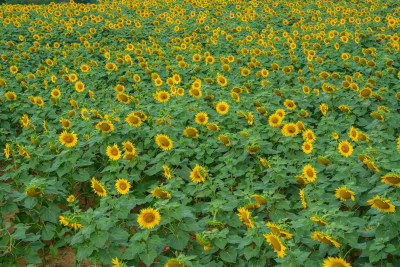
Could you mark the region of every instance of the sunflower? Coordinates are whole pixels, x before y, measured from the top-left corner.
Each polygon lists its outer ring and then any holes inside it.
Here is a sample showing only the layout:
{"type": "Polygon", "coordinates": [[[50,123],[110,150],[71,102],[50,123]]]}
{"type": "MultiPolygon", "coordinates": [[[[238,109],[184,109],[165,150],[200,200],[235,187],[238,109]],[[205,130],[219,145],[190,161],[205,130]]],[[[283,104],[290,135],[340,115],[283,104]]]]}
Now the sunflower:
{"type": "Polygon", "coordinates": [[[231,144],[231,142],[229,138],[225,135],[219,135],[218,139],[225,145],[228,146],[232,145],[231,144]]]}
{"type": "Polygon", "coordinates": [[[109,133],[114,130],[114,126],[113,126],[112,122],[107,120],[108,121],[101,121],[97,123],[96,128],[97,129],[102,132],[105,133],[109,133]]]}
{"type": "Polygon", "coordinates": [[[195,114],[195,119],[196,123],[201,124],[199,125],[203,125],[207,124],[208,120],[208,116],[207,113],[202,112],[195,114]]]}
{"type": "Polygon", "coordinates": [[[196,241],[197,241],[199,245],[203,246],[204,250],[206,251],[211,249],[211,243],[209,239],[208,239],[204,236],[202,234],[196,233],[196,241]]]}
{"type": "Polygon", "coordinates": [[[220,114],[224,114],[228,113],[229,109],[229,105],[225,102],[218,102],[220,103],[216,104],[216,111],[220,114]]]}
{"type": "Polygon", "coordinates": [[[302,185],[308,184],[308,182],[306,178],[304,176],[300,175],[294,175],[294,178],[298,179],[295,181],[300,184],[304,184],[302,185]]]}
{"type": "Polygon", "coordinates": [[[347,199],[355,200],[354,195],[355,193],[353,191],[347,190],[346,186],[338,188],[335,191],[335,197],[339,198],[343,201],[347,201],[347,199]]]}
{"type": "Polygon", "coordinates": [[[156,197],[160,199],[166,199],[171,197],[170,193],[166,190],[162,189],[158,187],[156,188],[152,191],[150,192],[152,193],[154,197],[156,197]]]}
{"type": "Polygon", "coordinates": [[[121,156],[121,151],[119,149],[117,144],[115,144],[111,147],[112,146],[107,146],[107,150],[106,153],[109,158],[115,161],[116,160],[118,160],[121,156]]]}
{"type": "Polygon", "coordinates": [[[30,123],[29,118],[27,114],[23,114],[23,115],[20,120],[20,121],[24,127],[28,127],[30,123]]]}
{"type": "Polygon", "coordinates": [[[164,172],[164,176],[168,179],[172,178],[171,177],[171,173],[169,167],[166,165],[161,166],[163,167],[164,172]]]}
{"type": "Polygon", "coordinates": [[[287,109],[291,110],[294,110],[296,107],[295,103],[294,102],[294,101],[287,99],[284,101],[284,105],[287,109]]]}
{"type": "Polygon", "coordinates": [[[305,141],[311,143],[313,143],[316,139],[316,137],[311,129],[307,129],[307,130],[303,132],[302,136],[305,141]]]}
{"type": "Polygon", "coordinates": [[[307,207],[306,199],[305,198],[305,194],[304,190],[306,189],[302,188],[304,189],[300,189],[299,194],[302,204],[303,208],[306,209],[307,207]]]}
{"type": "Polygon", "coordinates": [[[194,97],[198,98],[202,97],[202,91],[198,88],[192,88],[189,90],[189,94],[194,97]]]}
{"type": "Polygon", "coordinates": [[[253,197],[257,200],[256,201],[259,205],[263,205],[267,204],[267,201],[264,197],[257,194],[255,194],[251,196],[253,197]]]}
{"type": "Polygon", "coordinates": [[[268,222],[267,225],[272,231],[276,236],[278,236],[282,237],[286,239],[291,239],[293,236],[293,234],[291,234],[283,230],[282,229],[282,228],[275,224],[268,222]]]}
{"type": "Polygon", "coordinates": [[[137,222],[139,223],[140,227],[148,229],[154,228],[157,225],[159,225],[161,218],[160,213],[156,210],[152,208],[147,208],[149,209],[144,209],[140,210],[140,214],[138,215],[137,222]]]}
{"type": "Polygon", "coordinates": [[[138,116],[133,112],[131,113],[127,116],[125,120],[130,126],[134,126],[137,127],[141,125],[142,121],[139,116],[138,116]]]}
{"type": "Polygon", "coordinates": [[[275,114],[279,116],[279,118],[280,116],[283,121],[284,118],[286,113],[284,109],[280,109],[276,110],[275,114]]]}
{"type": "Polygon", "coordinates": [[[17,97],[16,93],[9,91],[5,93],[5,97],[9,100],[14,101],[18,98],[17,97]]]}
{"type": "Polygon", "coordinates": [[[118,101],[124,104],[129,104],[131,100],[129,96],[130,95],[128,95],[124,93],[118,93],[117,96],[116,95],[118,101]]]}
{"type": "Polygon", "coordinates": [[[352,152],[353,152],[353,148],[351,144],[346,140],[345,141],[341,141],[338,146],[339,151],[341,154],[347,158],[347,157],[351,156],[352,152]]]}
{"type": "Polygon", "coordinates": [[[339,247],[342,246],[329,235],[318,231],[315,231],[311,237],[313,239],[325,244],[331,244],[335,246],[335,247],[339,247]]]}
{"type": "Polygon", "coordinates": [[[28,196],[32,197],[43,196],[43,192],[41,188],[41,187],[34,185],[30,185],[30,187],[29,185],[25,191],[25,194],[28,196]]]}
{"type": "Polygon", "coordinates": [[[186,136],[194,139],[199,137],[198,130],[196,128],[190,127],[189,126],[182,132],[184,132],[186,136]]]}
{"type": "Polygon", "coordinates": [[[268,119],[269,125],[273,127],[277,126],[282,123],[282,119],[279,115],[275,114],[271,114],[273,115],[270,115],[268,119]]]}
{"type": "Polygon", "coordinates": [[[294,123],[287,123],[286,125],[285,123],[281,130],[283,135],[288,137],[297,135],[299,131],[299,130],[296,124],[294,123]]]}
{"type": "Polygon", "coordinates": [[[260,156],[259,160],[265,168],[271,168],[271,166],[268,161],[261,157],[260,156]]]}
{"type": "Polygon", "coordinates": [[[391,201],[389,200],[384,199],[377,195],[376,197],[367,201],[370,205],[372,207],[377,208],[380,212],[384,211],[385,212],[395,212],[395,206],[389,203],[391,201]]]}
{"type": "Polygon", "coordinates": [[[101,197],[105,197],[107,196],[107,192],[103,185],[97,180],[93,177],[91,181],[91,186],[96,194],[101,197]]]}
{"type": "Polygon", "coordinates": [[[196,183],[204,182],[207,176],[207,173],[204,167],[197,164],[196,164],[194,169],[191,171],[190,176],[191,180],[196,183]]]}
{"type": "Polygon", "coordinates": [[[328,224],[328,223],[329,222],[324,219],[318,216],[313,216],[315,217],[312,217],[309,219],[315,222],[320,226],[324,226],[328,224]]]}
{"type": "Polygon", "coordinates": [[[118,192],[119,193],[123,195],[128,194],[129,190],[131,186],[127,179],[117,179],[116,182],[115,186],[118,192]]]}
{"type": "Polygon", "coordinates": [[[67,202],[72,203],[75,201],[75,196],[74,195],[70,195],[67,199],[67,202]]]}
{"type": "Polygon", "coordinates": [[[320,106],[320,110],[323,115],[327,115],[326,114],[328,110],[328,106],[326,104],[322,103],[320,106]]]}
{"type": "Polygon", "coordinates": [[[4,150],[5,157],[8,159],[10,156],[10,148],[8,143],[6,143],[4,150]]]}
{"type": "Polygon", "coordinates": [[[136,149],[130,141],[125,141],[127,142],[122,142],[122,144],[124,148],[123,148],[125,152],[129,153],[136,154],[136,149]]]}
{"type": "Polygon", "coordinates": [[[278,256],[278,257],[283,258],[286,253],[284,252],[287,248],[282,244],[279,238],[272,233],[268,233],[270,234],[265,234],[263,235],[268,243],[274,248],[274,252],[276,252],[278,256]]]}
{"type": "Polygon", "coordinates": [[[61,143],[63,145],[67,147],[72,147],[76,145],[77,143],[77,135],[73,133],[75,132],[69,133],[68,133],[65,131],[60,135],[59,140],[61,143]]]}
{"type": "Polygon", "coordinates": [[[178,259],[174,258],[175,259],[170,259],[165,265],[164,267],[185,267],[184,263],[178,259]]]}
{"type": "Polygon", "coordinates": [[[219,126],[217,124],[213,123],[207,123],[207,129],[210,130],[217,132],[219,131],[219,126]]]}
{"type": "Polygon", "coordinates": [[[304,177],[310,182],[314,182],[316,178],[317,178],[315,169],[309,164],[304,166],[302,172],[304,177]]]}
{"type": "Polygon", "coordinates": [[[352,126],[349,133],[349,136],[354,142],[358,141],[359,132],[352,126]]]}
{"type": "Polygon", "coordinates": [[[80,93],[84,91],[85,87],[84,83],[80,81],[79,81],[75,83],[75,87],[76,91],[80,93]]]}
{"type": "Polygon", "coordinates": [[[167,102],[170,98],[170,96],[168,92],[166,91],[158,91],[157,94],[157,101],[161,102],[162,103],[167,102]]]}
{"type": "Polygon", "coordinates": [[[237,214],[244,225],[248,226],[250,228],[254,228],[253,222],[250,218],[250,213],[246,208],[242,207],[238,209],[239,214],[238,212],[237,214]]]}
{"type": "Polygon", "coordinates": [[[226,78],[218,73],[217,74],[217,81],[219,85],[224,87],[227,86],[228,83],[226,78]]]}
{"type": "Polygon", "coordinates": [[[382,181],[381,179],[382,182],[390,185],[394,185],[400,187],[400,175],[391,173],[390,173],[381,177],[382,181]]]}
{"type": "Polygon", "coordinates": [[[308,154],[312,152],[313,148],[313,147],[312,143],[306,142],[304,142],[302,146],[302,149],[304,153],[308,154]]]}
{"type": "Polygon", "coordinates": [[[318,156],[318,160],[322,165],[327,166],[330,164],[329,160],[326,158],[322,156],[318,156]]]}
{"type": "Polygon", "coordinates": [[[59,98],[61,95],[61,93],[59,89],[53,89],[51,92],[51,96],[55,98],[59,98]]]}
{"type": "Polygon", "coordinates": [[[171,150],[173,146],[173,144],[170,138],[166,135],[160,135],[160,134],[156,136],[155,141],[158,146],[164,150],[171,150]]]}
{"type": "Polygon", "coordinates": [[[115,259],[112,259],[112,264],[115,264],[111,266],[114,267],[125,267],[127,266],[116,257],[115,259]]]}
{"type": "Polygon", "coordinates": [[[350,263],[347,262],[343,259],[339,257],[329,257],[323,261],[323,263],[322,267],[351,267],[350,263]]]}

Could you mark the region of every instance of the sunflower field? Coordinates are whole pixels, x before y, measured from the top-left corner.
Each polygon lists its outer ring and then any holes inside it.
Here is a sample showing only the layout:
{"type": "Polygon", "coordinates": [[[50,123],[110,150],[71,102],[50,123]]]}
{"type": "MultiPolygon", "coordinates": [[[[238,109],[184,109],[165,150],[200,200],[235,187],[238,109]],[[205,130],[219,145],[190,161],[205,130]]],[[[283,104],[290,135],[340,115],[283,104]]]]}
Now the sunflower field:
{"type": "Polygon", "coordinates": [[[254,266],[317,266],[330,267],[371,266],[400,266],[400,6],[398,1],[258,0],[100,0],[96,5],[71,2],[45,5],[0,5],[0,12],[0,259],[0,266],[254,266]],[[73,263],[62,262],[67,250],[72,252],[73,263]]]}

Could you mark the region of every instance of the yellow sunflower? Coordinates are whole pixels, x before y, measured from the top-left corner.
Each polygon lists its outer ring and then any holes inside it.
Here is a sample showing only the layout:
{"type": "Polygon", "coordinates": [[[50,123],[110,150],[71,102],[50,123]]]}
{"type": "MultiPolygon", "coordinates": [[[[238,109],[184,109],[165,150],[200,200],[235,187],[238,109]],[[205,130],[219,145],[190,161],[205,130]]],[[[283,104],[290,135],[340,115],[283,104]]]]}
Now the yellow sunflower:
{"type": "Polygon", "coordinates": [[[231,144],[231,142],[229,138],[225,135],[219,135],[218,139],[225,145],[228,146],[232,145],[231,144]]]}
{"type": "Polygon", "coordinates": [[[194,139],[199,137],[198,130],[196,128],[190,127],[189,126],[183,131],[187,137],[192,138],[194,139]]]}
{"type": "Polygon", "coordinates": [[[105,197],[107,196],[107,192],[103,185],[97,180],[93,177],[91,181],[91,186],[96,194],[101,197],[105,197]]]}
{"type": "Polygon", "coordinates": [[[69,133],[68,133],[65,131],[60,135],[59,140],[61,143],[63,145],[67,147],[72,147],[76,145],[78,139],[76,134],[73,133],[75,132],[69,133]]]}
{"type": "Polygon", "coordinates": [[[158,146],[164,150],[171,150],[173,146],[173,144],[170,138],[166,135],[160,135],[160,134],[156,136],[155,141],[158,146]]]}
{"type": "Polygon", "coordinates": [[[384,199],[377,195],[376,197],[367,201],[371,207],[377,208],[380,212],[384,211],[386,214],[386,212],[390,212],[394,213],[395,211],[395,206],[389,203],[391,201],[389,200],[384,199]]]}
{"type": "Polygon", "coordinates": [[[321,111],[323,115],[327,115],[326,114],[328,110],[328,106],[326,104],[322,103],[320,106],[320,111],[321,111]]]}
{"type": "Polygon", "coordinates": [[[112,147],[110,146],[107,147],[107,149],[106,153],[109,158],[115,161],[116,160],[118,160],[121,156],[121,151],[119,149],[117,144],[114,144],[112,147]]]}
{"type": "Polygon", "coordinates": [[[219,126],[217,124],[213,123],[207,123],[207,129],[210,130],[217,132],[219,131],[219,126]]]}
{"type": "Polygon", "coordinates": [[[185,267],[184,263],[178,259],[177,259],[173,258],[175,259],[170,259],[165,265],[164,267],[185,267]]]}
{"type": "Polygon", "coordinates": [[[8,143],[6,143],[4,150],[4,151],[5,156],[8,160],[10,156],[10,148],[8,143]]]}
{"type": "Polygon", "coordinates": [[[302,149],[304,153],[309,154],[312,152],[313,148],[313,147],[312,143],[306,142],[304,142],[302,146],[302,149]]]}
{"type": "Polygon", "coordinates": [[[311,237],[313,237],[311,238],[325,244],[331,244],[335,246],[335,247],[339,247],[342,246],[329,235],[318,231],[316,231],[314,232],[313,233],[311,237]]]}
{"type": "Polygon", "coordinates": [[[114,130],[114,126],[113,126],[112,122],[107,120],[108,121],[99,121],[101,122],[97,123],[96,128],[97,129],[102,132],[105,133],[109,133],[114,130]]]}
{"type": "Polygon", "coordinates": [[[400,175],[392,173],[390,173],[381,177],[382,181],[381,179],[382,182],[390,185],[394,185],[400,187],[400,175]]]}
{"type": "Polygon", "coordinates": [[[267,201],[264,197],[257,194],[255,194],[251,196],[253,197],[257,200],[256,201],[259,205],[263,205],[267,204],[267,201]]]}
{"type": "Polygon", "coordinates": [[[228,113],[229,109],[229,105],[225,102],[218,102],[220,103],[216,104],[216,111],[220,114],[224,115],[224,114],[228,113]]]}
{"type": "Polygon", "coordinates": [[[297,135],[299,131],[299,130],[296,124],[294,123],[287,123],[286,125],[285,123],[281,130],[283,135],[288,137],[297,135]]]}
{"type": "Polygon", "coordinates": [[[137,127],[141,125],[142,121],[139,116],[138,116],[133,112],[127,116],[125,120],[130,126],[134,126],[137,127]]]}
{"type": "Polygon", "coordinates": [[[168,179],[172,178],[171,177],[171,173],[169,167],[166,165],[161,166],[163,167],[165,177],[168,179]]]}
{"type": "Polygon", "coordinates": [[[317,177],[315,169],[309,164],[304,166],[302,172],[304,177],[310,182],[314,182],[317,177]]]}
{"type": "Polygon", "coordinates": [[[248,226],[250,228],[254,228],[253,222],[250,218],[250,212],[244,207],[242,207],[238,209],[239,214],[238,212],[237,214],[244,225],[248,226]]]}
{"type": "Polygon", "coordinates": [[[282,237],[286,239],[291,239],[293,236],[293,234],[291,234],[285,231],[279,226],[270,222],[268,222],[267,225],[272,231],[276,236],[282,237]]]}
{"type": "Polygon", "coordinates": [[[204,182],[207,176],[207,173],[204,167],[197,164],[196,164],[195,168],[191,171],[190,176],[191,180],[196,183],[204,182]]]}
{"type": "Polygon", "coordinates": [[[351,144],[346,140],[344,141],[339,142],[338,148],[340,153],[347,158],[347,157],[351,156],[352,152],[353,152],[353,148],[351,144]]]}
{"type": "Polygon", "coordinates": [[[207,124],[208,120],[208,116],[207,113],[203,112],[202,112],[195,114],[195,119],[196,123],[199,123],[197,124],[203,125],[207,124]]]}
{"type": "Polygon", "coordinates": [[[349,136],[354,142],[358,141],[359,132],[352,126],[349,133],[349,136]]]}
{"type": "Polygon", "coordinates": [[[20,120],[20,121],[24,127],[28,127],[30,123],[29,118],[27,114],[23,114],[23,115],[20,120]]]}
{"type": "Polygon", "coordinates": [[[348,199],[355,200],[354,195],[355,194],[354,192],[347,189],[345,185],[344,187],[337,188],[335,191],[335,197],[339,198],[343,201],[347,201],[348,199]]]}
{"type": "Polygon", "coordinates": [[[282,123],[282,119],[279,115],[275,114],[271,114],[273,115],[270,115],[268,119],[269,125],[273,127],[277,126],[282,123]]]}
{"type": "Polygon", "coordinates": [[[166,91],[161,91],[157,92],[157,101],[161,102],[162,103],[167,102],[170,98],[170,96],[168,92],[166,91]]]}
{"type": "Polygon", "coordinates": [[[287,99],[284,101],[284,105],[287,109],[291,110],[294,110],[296,107],[295,103],[294,102],[294,101],[287,99]]]}
{"type": "Polygon", "coordinates": [[[315,217],[312,217],[309,219],[317,223],[318,225],[323,226],[327,225],[329,223],[326,220],[318,216],[313,216],[315,217]]]}
{"type": "Polygon", "coordinates": [[[270,234],[265,234],[263,235],[268,243],[273,247],[274,251],[275,252],[276,252],[278,257],[283,258],[286,253],[284,252],[287,248],[281,242],[279,238],[272,233],[268,233],[270,234]]]}
{"type": "Polygon", "coordinates": [[[305,209],[307,208],[307,204],[306,202],[304,188],[302,189],[300,189],[299,194],[302,204],[303,208],[305,209]]]}
{"type": "Polygon", "coordinates": [[[131,187],[131,184],[125,179],[120,179],[122,178],[118,179],[117,180],[115,186],[118,192],[119,193],[123,195],[128,194],[129,191],[131,187]]]}
{"type": "Polygon", "coordinates": [[[160,213],[156,210],[152,208],[147,208],[149,209],[144,209],[140,210],[140,214],[138,215],[137,222],[139,223],[140,227],[148,229],[154,228],[157,225],[159,225],[161,218],[160,213]]]}
{"type": "Polygon", "coordinates": [[[79,81],[75,83],[75,87],[76,91],[81,93],[82,92],[83,92],[85,88],[85,84],[83,82],[79,81]]]}
{"type": "Polygon", "coordinates": [[[162,189],[158,187],[151,191],[151,193],[152,193],[154,197],[156,197],[160,199],[166,199],[171,197],[170,193],[166,190],[162,189]]]}
{"type": "Polygon", "coordinates": [[[303,132],[302,136],[305,141],[311,143],[313,143],[316,139],[316,137],[312,130],[308,129],[307,130],[303,132]]]}
{"type": "Polygon", "coordinates": [[[343,259],[339,257],[329,257],[323,261],[323,263],[322,267],[351,267],[351,265],[343,259]]]}

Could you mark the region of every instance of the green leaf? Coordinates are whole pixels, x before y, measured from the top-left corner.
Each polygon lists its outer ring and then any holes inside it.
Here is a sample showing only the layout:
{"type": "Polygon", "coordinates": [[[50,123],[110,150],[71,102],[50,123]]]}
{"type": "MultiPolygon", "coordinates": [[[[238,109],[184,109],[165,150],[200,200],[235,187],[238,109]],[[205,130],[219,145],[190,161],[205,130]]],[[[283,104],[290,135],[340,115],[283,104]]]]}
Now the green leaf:
{"type": "Polygon", "coordinates": [[[40,211],[40,216],[44,221],[48,221],[53,223],[57,223],[60,213],[60,208],[55,204],[50,202],[49,207],[42,208],[40,211]]]}
{"type": "Polygon", "coordinates": [[[168,237],[168,244],[166,245],[170,245],[173,248],[179,250],[183,250],[187,244],[189,240],[189,234],[186,232],[181,230],[177,230],[177,235],[170,234],[168,237]]]}
{"type": "Polygon", "coordinates": [[[80,261],[84,259],[85,258],[89,257],[92,253],[94,249],[90,244],[84,244],[80,246],[78,246],[76,256],[78,261],[80,261]]]}
{"type": "Polygon", "coordinates": [[[103,248],[105,244],[109,237],[109,233],[104,231],[99,231],[91,234],[91,239],[90,237],[91,242],[95,247],[99,248],[103,248]]]}
{"type": "Polygon", "coordinates": [[[84,182],[90,180],[90,175],[88,171],[83,169],[81,169],[77,174],[73,174],[73,179],[79,182],[84,182]]]}
{"type": "Polygon", "coordinates": [[[127,260],[131,260],[135,258],[139,253],[145,250],[145,245],[136,240],[132,241],[134,242],[131,241],[129,246],[125,251],[122,256],[122,259],[127,260]]]}
{"type": "Polygon", "coordinates": [[[237,254],[237,250],[232,246],[231,245],[226,253],[226,251],[222,251],[220,254],[220,256],[222,260],[227,262],[234,263],[236,262],[237,254]]]}
{"type": "Polygon", "coordinates": [[[154,261],[154,260],[157,256],[157,252],[154,250],[149,250],[148,253],[144,252],[145,253],[140,254],[140,258],[143,262],[144,264],[145,262],[146,266],[150,266],[154,261]]]}
{"type": "Polygon", "coordinates": [[[56,226],[54,224],[48,223],[47,223],[43,229],[42,227],[42,234],[41,232],[42,237],[43,238],[41,239],[46,241],[52,239],[55,233],[56,226]]]}

